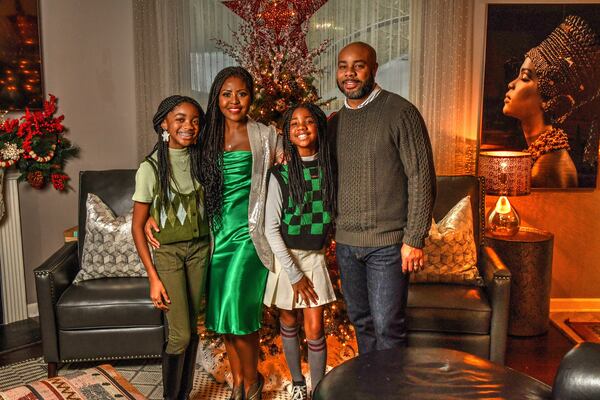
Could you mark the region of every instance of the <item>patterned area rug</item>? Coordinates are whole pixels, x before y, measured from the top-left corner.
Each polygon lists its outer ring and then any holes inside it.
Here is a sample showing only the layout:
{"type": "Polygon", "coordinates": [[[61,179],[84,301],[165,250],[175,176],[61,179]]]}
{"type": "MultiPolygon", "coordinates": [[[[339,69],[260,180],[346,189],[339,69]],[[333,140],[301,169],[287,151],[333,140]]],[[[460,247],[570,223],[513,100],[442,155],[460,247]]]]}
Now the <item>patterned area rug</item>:
{"type": "Polygon", "coordinates": [[[93,400],[109,399],[132,400],[145,400],[144,396],[109,364],[106,364],[83,370],[73,371],[67,375],[54,377],[31,382],[26,385],[21,385],[0,393],[0,400],[29,400],[33,399],[44,400],[69,400],[82,399],[93,400]]]}
{"type": "MultiPolygon", "coordinates": [[[[124,361],[115,361],[111,363],[117,371],[139,390],[145,396],[150,399],[162,399],[161,371],[160,360],[128,360],[124,361]]],[[[48,377],[47,376],[47,368],[42,358],[37,358],[13,364],[0,368],[0,390],[4,390],[48,377]]],[[[226,384],[217,382],[197,364],[194,386],[191,396],[192,399],[207,399],[216,400],[229,398],[230,390],[226,384]]],[[[90,363],[74,363],[63,366],[59,371],[59,375],[64,375],[74,371],[89,368],[106,362],[96,364],[90,363]]],[[[290,398],[285,390],[265,392],[262,398],[268,400],[286,400],[290,398]]]]}

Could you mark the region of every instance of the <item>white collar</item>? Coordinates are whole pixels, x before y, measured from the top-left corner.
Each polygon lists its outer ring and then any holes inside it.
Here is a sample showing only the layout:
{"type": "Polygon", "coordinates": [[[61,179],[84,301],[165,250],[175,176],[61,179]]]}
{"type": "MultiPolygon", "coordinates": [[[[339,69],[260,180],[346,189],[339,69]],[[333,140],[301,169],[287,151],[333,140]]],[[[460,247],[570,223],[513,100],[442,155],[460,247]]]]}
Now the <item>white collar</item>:
{"type": "Polygon", "coordinates": [[[365,106],[374,100],[381,91],[381,87],[377,84],[375,84],[375,87],[369,95],[362,103],[355,107],[351,107],[348,102],[348,98],[345,98],[344,103],[345,107],[349,109],[359,109],[365,106]]]}
{"type": "Polygon", "coordinates": [[[312,161],[316,160],[318,157],[318,152],[311,156],[309,156],[301,157],[301,160],[305,162],[312,161]]]}

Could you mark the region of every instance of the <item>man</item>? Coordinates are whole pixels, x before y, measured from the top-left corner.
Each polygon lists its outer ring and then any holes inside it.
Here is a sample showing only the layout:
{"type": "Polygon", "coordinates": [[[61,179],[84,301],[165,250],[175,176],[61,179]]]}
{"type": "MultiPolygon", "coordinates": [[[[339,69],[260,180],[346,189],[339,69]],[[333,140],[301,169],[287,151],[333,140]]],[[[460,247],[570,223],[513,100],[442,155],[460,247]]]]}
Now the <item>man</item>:
{"type": "Polygon", "coordinates": [[[431,146],[425,124],[418,110],[404,98],[380,88],[374,81],[378,67],[375,50],[367,43],[355,42],[344,47],[338,55],[337,84],[346,97],[345,104],[330,121],[329,130],[337,156],[338,190],[338,213],[336,223],[337,260],[341,271],[342,287],[350,319],[355,328],[360,353],[406,345],[406,322],[405,311],[408,293],[409,273],[424,266],[423,246],[430,227],[435,193],[435,176],[431,146]]]}

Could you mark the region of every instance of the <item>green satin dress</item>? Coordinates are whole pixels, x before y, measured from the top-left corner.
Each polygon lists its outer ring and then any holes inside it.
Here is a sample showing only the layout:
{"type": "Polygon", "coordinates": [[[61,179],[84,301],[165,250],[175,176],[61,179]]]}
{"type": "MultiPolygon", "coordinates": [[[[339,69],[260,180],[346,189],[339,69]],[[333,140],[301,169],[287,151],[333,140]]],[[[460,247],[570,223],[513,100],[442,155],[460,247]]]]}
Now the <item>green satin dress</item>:
{"type": "Polygon", "coordinates": [[[214,233],[214,251],[208,276],[208,297],[205,324],[206,328],[218,333],[241,335],[254,332],[259,329],[262,316],[262,304],[268,273],[257,254],[249,233],[248,222],[248,214],[252,167],[252,153],[248,151],[224,152],[222,227],[214,233]]]}

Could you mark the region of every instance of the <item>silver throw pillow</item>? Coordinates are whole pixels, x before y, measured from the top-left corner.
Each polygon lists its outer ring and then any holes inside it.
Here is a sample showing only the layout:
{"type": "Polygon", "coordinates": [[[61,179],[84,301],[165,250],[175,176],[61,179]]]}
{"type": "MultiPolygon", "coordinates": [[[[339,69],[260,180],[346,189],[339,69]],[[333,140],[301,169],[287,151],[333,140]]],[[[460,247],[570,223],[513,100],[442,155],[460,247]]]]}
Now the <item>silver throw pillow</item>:
{"type": "Polygon", "coordinates": [[[76,283],[87,280],[111,277],[147,277],[146,272],[136,250],[131,233],[132,211],[124,216],[116,216],[108,206],[96,195],[89,193],[86,203],[86,233],[83,248],[81,268],[73,282],[76,283]]]}

